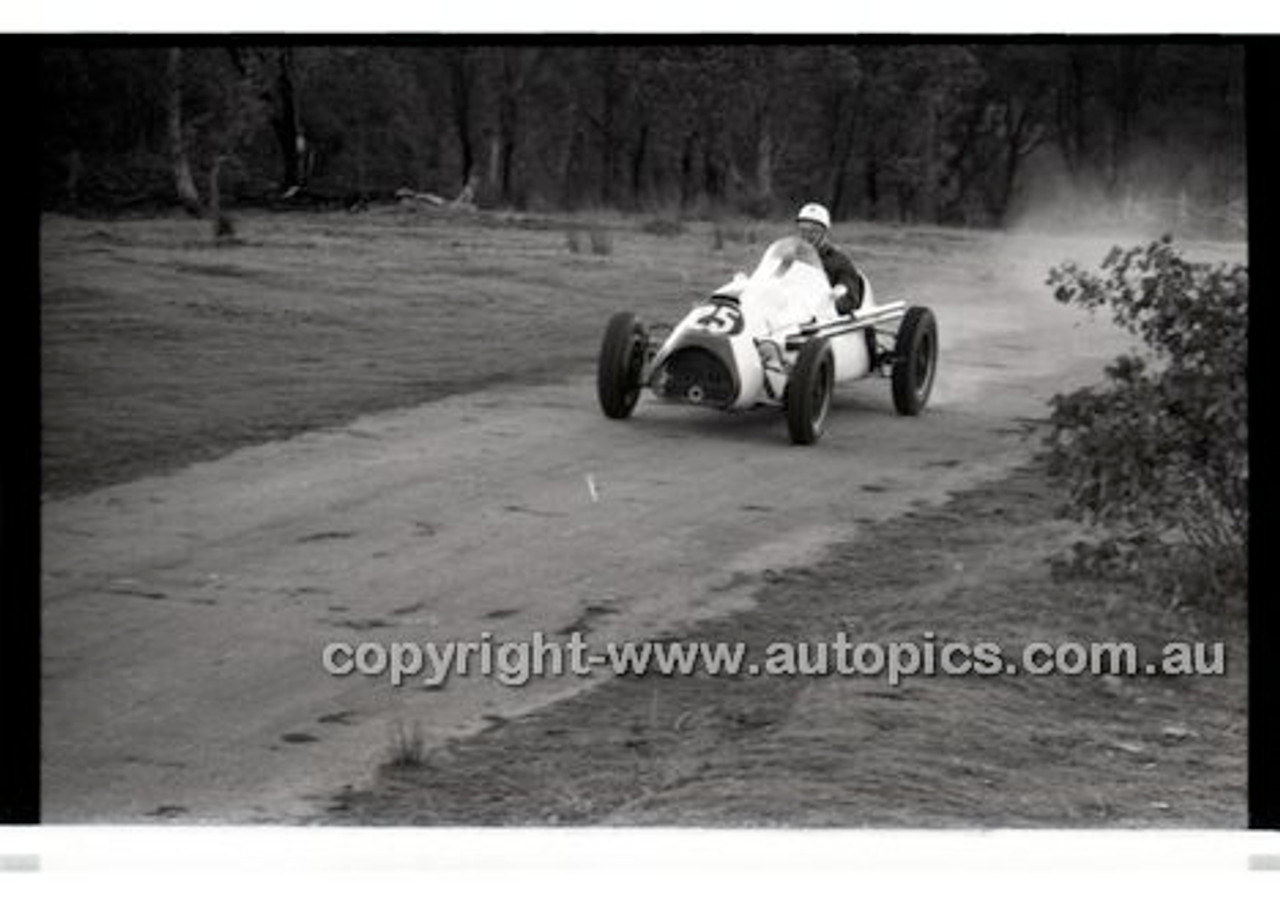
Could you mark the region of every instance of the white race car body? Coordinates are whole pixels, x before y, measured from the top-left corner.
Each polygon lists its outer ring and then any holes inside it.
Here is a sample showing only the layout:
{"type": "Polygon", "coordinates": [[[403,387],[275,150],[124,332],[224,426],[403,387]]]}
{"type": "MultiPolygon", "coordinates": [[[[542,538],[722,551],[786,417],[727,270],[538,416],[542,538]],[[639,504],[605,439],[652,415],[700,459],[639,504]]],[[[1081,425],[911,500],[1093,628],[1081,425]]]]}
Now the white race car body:
{"type": "Polygon", "coordinates": [[[752,275],[740,274],[698,304],[664,336],[648,329],[635,313],[615,313],[606,329],[597,366],[597,389],[601,408],[609,419],[626,419],[633,411],[643,389],[650,389],[659,400],[737,411],[765,405],[784,408],[792,441],[810,445],[823,434],[836,383],[870,375],[891,376],[894,406],[901,415],[918,415],[929,397],[937,361],[937,329],[934,314],[925,307],[908,307],[903,300],[878,305],[864,276],[860,306],[854,314],[840,314],[834,305],[846,289],[830,286],[816,249],[800,237],[787,237],[769,246],[752,275]],[[883,332],[872,328],[895,322],[883,332]]]}
{"type": "Polygon", "coordinates": [[[869,281],[864,281],[864,296],[856,318],[838,313],[834,304],[837,294],[830,285],[815,248],[796,236],[773,242],[750,277],[740,272],[733,281],[716,290],[705,303],[696,304],[654,351],[642,381],[661,398],[734,410],[784,402],[787,379],[801,343],[815,336],[830,338],[837,382],[865,377],[870,371],[871,359],[863,326],[901,317],[905,302],[877,306],[869,281]]]}

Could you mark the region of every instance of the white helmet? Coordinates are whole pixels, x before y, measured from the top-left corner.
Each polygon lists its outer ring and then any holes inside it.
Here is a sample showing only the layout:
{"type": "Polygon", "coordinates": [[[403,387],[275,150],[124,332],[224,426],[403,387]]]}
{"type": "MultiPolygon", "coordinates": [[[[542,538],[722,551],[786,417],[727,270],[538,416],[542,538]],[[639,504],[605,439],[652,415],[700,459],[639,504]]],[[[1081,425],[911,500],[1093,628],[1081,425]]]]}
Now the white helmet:
{"type": "Polygon", "coordinates": [[[821,225],[825,230],[830,230],[831,226],[831,221],[829,213],[826,207],[820,204],[814,203],[808,203],[801,208],[797,216],[797,221],[811,221],[821,225]]]}

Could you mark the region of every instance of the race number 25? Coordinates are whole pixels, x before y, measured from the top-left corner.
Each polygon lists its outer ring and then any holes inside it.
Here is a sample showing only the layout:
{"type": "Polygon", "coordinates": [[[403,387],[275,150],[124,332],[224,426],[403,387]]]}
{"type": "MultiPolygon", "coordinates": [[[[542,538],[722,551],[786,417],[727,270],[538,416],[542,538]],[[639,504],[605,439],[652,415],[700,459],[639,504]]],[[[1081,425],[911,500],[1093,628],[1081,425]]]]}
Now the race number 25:
{"type": "Polygon", "coordinates": [[[735,335],[743,330],[743,319],[740,310],[736,307],[725,304],[709,305],[708,311],[696,321],[696,325],[713,334],[735,335]]]}

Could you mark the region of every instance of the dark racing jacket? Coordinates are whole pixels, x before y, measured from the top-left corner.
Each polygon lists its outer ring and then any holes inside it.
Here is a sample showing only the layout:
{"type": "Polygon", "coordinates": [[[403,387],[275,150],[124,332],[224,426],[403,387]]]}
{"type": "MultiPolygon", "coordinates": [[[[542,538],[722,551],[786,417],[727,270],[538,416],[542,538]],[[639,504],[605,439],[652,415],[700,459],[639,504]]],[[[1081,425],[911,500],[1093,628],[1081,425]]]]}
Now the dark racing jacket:
{"type": "Polygon", "coordinates": [[[845,314],[855,311],[861,304],[863,296],[863,279],[849,257],[829,242],[822,244],[818,251],[824,269],[831,285],[843,284],[848,290],[847,294],[835,303],[838,313],[845,314]]]}

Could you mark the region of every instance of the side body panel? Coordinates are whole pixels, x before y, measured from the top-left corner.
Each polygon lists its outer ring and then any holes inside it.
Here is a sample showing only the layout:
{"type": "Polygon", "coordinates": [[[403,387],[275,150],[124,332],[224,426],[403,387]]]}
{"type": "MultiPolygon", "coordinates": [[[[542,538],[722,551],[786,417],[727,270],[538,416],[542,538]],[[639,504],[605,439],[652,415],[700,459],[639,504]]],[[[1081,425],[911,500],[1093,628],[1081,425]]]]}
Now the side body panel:
{"type": "MultiPolygon", "coordinates": [[[[867,375],[870,370],[870,352],[867,345],[865,331],[854,331],[835,336],[831,340],[835,366],[835,381],[840,382],[860,378],[867,375]]],[[[870,282],[864,275],[864,292],[860,312],[872,309],[876,306],[874,295],[870,282]]]]}

